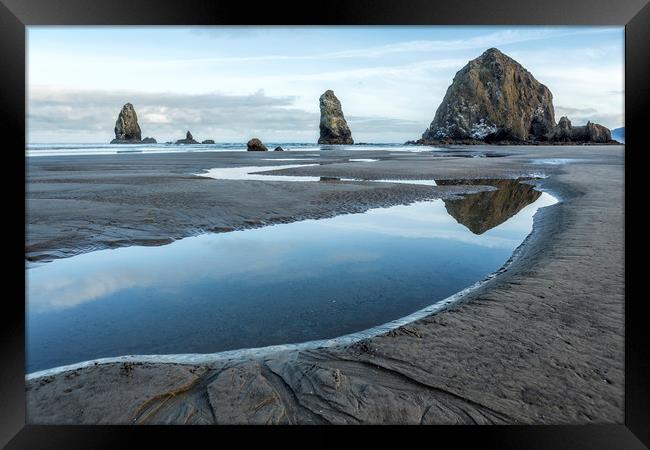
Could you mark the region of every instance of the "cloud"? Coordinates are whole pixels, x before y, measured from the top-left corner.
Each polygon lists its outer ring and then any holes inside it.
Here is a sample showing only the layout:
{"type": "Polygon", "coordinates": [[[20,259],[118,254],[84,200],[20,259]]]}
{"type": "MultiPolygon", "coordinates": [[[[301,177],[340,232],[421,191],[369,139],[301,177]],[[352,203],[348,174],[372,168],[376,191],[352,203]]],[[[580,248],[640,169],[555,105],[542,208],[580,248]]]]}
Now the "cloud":
{"type": "Polygon", "coordinates": [[[623,126],[623,117],[622,113],[611,113],[600,111],[595,108],[590,107],[580,108],[576,108],[560,106],[555,106],[556,120],[563,116],[567,116],[571,121],[573,126],[578,126],[585,125],[589,121],[603,125],[612,128],[623,126]]]}
{"type": "Polygon", "coordinates": [[[372,138],[380,132],[386,141],[403,142],[406,140],[403,136],[413,136],[413,138],[419,137],[429,124],[425,122],[409,120],[380,117],[371,117],[351,116],[346,118],[356,142],[376,142],[376,138],[372,138]]]}
{"type": "Polygon", "coordinates": [[[594,114],[598,111],[594,108],[589,107],[585,108],[577,108],[561,106],[557,105],[559,106],[555,106],[556,113],[559,113],[559,115],[565,115],[567,116],[576,115],[594,114]]]}
{"type": "Polygon", "coordinates": [[[561,106],[555,106],[556,120],[563,116],[567,116],[571,121],[573,126],[578,126],[585,125],[589,121],[603,125],[612,128],[623,126],[623,117],[622,113],[611,113],[600,111],[595,108],[590,107],[580,108],[576,108],[561,106]]]}
{"type": "MultiPolygon", "coordinates": [[[[124,103],[130,102],[135,106],[143,136],[153,136],[160,142],[182,138],[187,130],[191,130],[196,139],[213,139],[223,142],[242,142],[255,135],[266,141],[298,141],[315,142],[318,135],[319,114],[316,106],[313,112],[294,107],[295,98],[290,96],[268,96],[262,91],[247,95],[228,95],[216,93],[196,95],[169,93],[141,93],[128,91],[76,90],[66,90],[44,87],[30,88],[27,119],[29,142],[62,142],[66,141],[107,142],[113,138],[113,128],[120,109],[124,103]]],[[[424,125],[420,122],[384,117],[349,116],[348,120],[353,130],[361,137],[371,137],[379,131],[387,136],[409,134],[418,135],[424,125]]]]}
{"type": "Polygon", "coordinates": [[[228,95],[216,94],[188,95],[172,93],[141,93],[126,91],[82,91],[36,88],[30,90],[28,108],[28,128],[31,137],[46,133],[65,133],[78,132],[84,134],[92,133],[102,137],[105,142],[113,137],[113,127],[121,106],[128,101],[134,104],[143,134],[161,139],[180,139],[187,129],[191,129],[195,136],[205,138],[215,138],[205,133],[237,134],[246,135],[252,129],[263,129],[282,130],[313,127],[319,119],[313,115],[291,107],[294,99],[290,97],[268,97],[262,90],[250,95],[228,95]]]}

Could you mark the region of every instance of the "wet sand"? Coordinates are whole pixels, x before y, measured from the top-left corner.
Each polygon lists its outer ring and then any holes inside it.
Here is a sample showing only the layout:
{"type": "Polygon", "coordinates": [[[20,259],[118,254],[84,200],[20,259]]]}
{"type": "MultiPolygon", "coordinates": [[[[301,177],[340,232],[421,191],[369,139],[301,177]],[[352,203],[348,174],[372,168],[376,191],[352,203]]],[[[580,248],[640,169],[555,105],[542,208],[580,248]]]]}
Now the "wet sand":
{"type": "MultiPolygon", "coordinates": [[[[302,183],[293,182],[216,180],[193,175],[214,167],[259,166],[281,166],[286,164],[279,155],[277,162],[272,161],[274,153],[212,152],[211,153],[141,154],[125,154],[98,156],[28,157],[27,178],[27,233],[26,256],[29,261],[48,260],[100,249],[134,245],[160,245],[185,237],[207,232],[221,232],[300,220],[330,217],[338,214],[363,212],[372,207],[388,206],[433,198],[448,197],[455,193],[468,192],[467,188],[449,187],[432,188],[418,185],[345,182],[302,183]]],[[[365,176],[368,170],[361,167],[377,163],[348,162],[349,159],[375,152],[345,152],[343,156],[313,157],[314,152],[282,152],[296,158],[306,154],[305,164],[323,163],[312,168],[311,174],[317,173],[319,168],[326,174],[341,172],[365,176]]],[[[373,174],[391,173],[391,168],[382,168],[373,174]]],[[[411,163],[406,165],[398,175],[413,168],[411,163]]],[[[405,165],[393,159],[396,168],[405,165]]],[[[279,173],[289,173],[291,169],[279,173]]]]}
{"type": "MultiPolygon", "coordinates": [[[[351,344],[317,349],[272,350],[196,364],[142,362],[135,358],[109,363],[98,363],[27,380],[27,423],[413,423],[431,424],[515,423],[548,424],[623,423],[624,278],[623,147],[613,146],[498,147],[503,158],[443,158],[421,153],[361,152],[318,159],[331,164],[285,170],[286,174],[337,177],[436,179],[481,178],[513,178],[538,172],[549,176],[536,184],[562,201],[537,212],[533,232],[518,250],[507,269],[468,294],[450,308],[387,333],[351,344]],[[530,159],[573,158],[569,164],[530,164],[530,159]],[[346,162],[346,157],[380,159],[376,162],[346,162]]],[[[212,180],[188,175],[211,167],[274,164],[261,159],[275,156],[226,153],[29,158],[28,167],[28,256],[32,259],[60,257],[96,248],[143,243],[155,244],[209,230],[224,231],[279,222],[315,218],[455,194],[471,187],[337,182],[328,183],[246,182],[212,180]]],[[[301,152],[289,152],[279,157],[298,157],[301,152]]]]}

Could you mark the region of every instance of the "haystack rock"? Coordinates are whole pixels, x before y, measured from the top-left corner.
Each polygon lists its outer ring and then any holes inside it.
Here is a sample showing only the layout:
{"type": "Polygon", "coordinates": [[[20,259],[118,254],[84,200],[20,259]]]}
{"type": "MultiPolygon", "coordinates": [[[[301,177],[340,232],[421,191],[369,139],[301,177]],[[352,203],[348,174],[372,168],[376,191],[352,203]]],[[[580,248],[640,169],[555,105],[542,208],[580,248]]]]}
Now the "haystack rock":
{"type": "Polygon", "coordinates": [[[247,143],[247,151],[268,151],[268,148],[257,138],[251,138],[247,143]]]}
{"type": "Polygon", "coordinates": [[[120,143],[140,143],[141,139],[141,130],[138,122],[137,115],[133,106],[131,103],[126,103],[122,108],[119,114],[114,128],[115,138],[111,142],[111,144],[120,143]]]}
{"type": "Polygon", "coordinates": [[[471,61],[456,74],[435,114],[433,121],[417,144],[438,143],[533,143],[538,142],[613,143],[609,130],[601,125],[590,123],[582,127],[571,127],[570,122],[556,125],[554,116],[553,97],[549,89],[538,81],[521,64],[494,48],[490,48],[477,58],[471,61]]]}
{"type": "Polygon", "coordinates": [[[317,144],[354,144],[351,133],[343,114],[340,102],[332,90],[328,90],[322,94],[319,101],[321,117],[320,118],[320,136],[317,144]]]}
{"type": "Polygon", "coordinates": [[[186,138],[184,139],[178,140],[177,139],[176,144],[198,144],[199,142],[195,140],[194,139],[190,131],[187,131],[186,134],[186,138]]]}
{"type": "Polygon", "coordinates": [[[471,61],[456,74],[430,126],[422,136],[423,140],[482,140],[491,135],[500,135],[501,139],[520,140],[528,140],[530,136],[542,136],[549,132],[555,125],[552,94],[548,88],[539,82],[521,65],[495,48],[490,48],[477,58],[471,61]]]}

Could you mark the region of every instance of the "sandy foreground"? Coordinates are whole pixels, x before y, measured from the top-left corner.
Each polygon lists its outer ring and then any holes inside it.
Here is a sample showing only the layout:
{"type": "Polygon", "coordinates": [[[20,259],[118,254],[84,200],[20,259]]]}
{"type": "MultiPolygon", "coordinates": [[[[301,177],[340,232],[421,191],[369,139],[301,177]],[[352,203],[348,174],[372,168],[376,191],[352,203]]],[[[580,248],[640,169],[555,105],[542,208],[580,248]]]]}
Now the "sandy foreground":
{"type": "MultiPolygon", "coordinates": [[[[546,424],[624,423],[624,146],[538,147],[488,147],[485,151],[509,154],[498,158],[437,157],[430,154],[388,151],[336,152],[316,160],[326,164],[282,171],[294,175],[420,179],[509,178],[542,173],[549,176],[536,184],[562,201],[537,213],[533,230],[506,269],[444,310],[383,334],[351,343],[318,348],[271,349],[228,357],[216,355],[201,363],[157,362],[136,357],[79,365],[37,377],[27,376],[27,421],[32,424],[131,423],[219,424],[236,423],[319,423],[476,424],[507,423],[546,424]],[[534,159],[571,158],[566,164],[537,164],[534,159]],[[348,157],[380,159],[376,162],[347,162],[348,157]]],[[[221,152],[179,154],[48,157],[28,158],[26,258],[45,261],[95,249],[129,245],[157,245],[202,232],[231,230],[333,215],[475,191],[476,187],[339,182],[319,183],[214,180],[190,175],[212,167],[288,164],[264,159],[298,157],[315,153],[285,152],[280,155],[221,152]]]]}

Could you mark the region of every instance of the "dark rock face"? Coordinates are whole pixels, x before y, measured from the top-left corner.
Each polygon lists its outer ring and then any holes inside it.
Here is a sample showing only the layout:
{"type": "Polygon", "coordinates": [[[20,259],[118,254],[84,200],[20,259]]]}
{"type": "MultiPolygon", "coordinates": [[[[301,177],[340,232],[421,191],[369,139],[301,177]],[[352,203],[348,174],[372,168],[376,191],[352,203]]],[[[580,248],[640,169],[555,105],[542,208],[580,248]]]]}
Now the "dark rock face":
{"type": "Polygon", "coordinates": [[[430,126],[423,135],[423,139],[473,139],[482,140],[488,135],[500,132],[519,140],[527,140],[529,135],[540,136],[555,126],[551,92],[518,63],[495,48],[490,48],[479,57],[471,61],[456,74],[430,126]]]}
{"type": "Polygon", "coordinates": [[[540,83],[521,64],[494,48],[490,48],[477,58],[471,61],[456,74],[442,102],[438,108],[431,124],[416,144],[446,144],[456,143],[473,144],[490,143],[527,144],[539,142],[596,143],[612,143],[609,130],[600,125],[588,123],[585,127],[571,127],[570,123],[555,124],[552,92],[540,83]]]}
{"type": "Polygon", "coordinates": [[[268,148],[257,138],[251,138],[247,143],[247,151],[268,151],[268,148]]]}
{"type": "Polygon", "coordinates": [[[150,137],[146,137],[140,142],[143,144],[156,144],[157,142],[154,138],[150,137]]]}
{"type": "Polygon", "coordinates": [[[547,135],[548,140],[554,140],[560,142],[566,142],[571,141],[572,127],[571,121],[565,116],[563,116],[558,123],[547,135]]]}
{"type": "Polygon", "coordinates": [[[115,138],[110,143],[139,143],[141,140],[141,130],[138,122],[137,115],[133,106],[131,103],[126,103],[122,108],[119,114],[114,128],[115,138]]]}
{"type": "MultiPolygon", "coordinates": [[[[585,127],[585,141],[590,142],[604,143],[612,140],[611,135],[611,131],[607,128],[599,124],[591,123],[593,122],[588,121],[585,127]]],[[[580,126],[575,128],[581,128],[580,126]]]]}
{"type": "Polygon", "coordinates": [[[558,125],[551,130],[546,136],[549,141],[562,142],[571,142],[580,143],[584,142],[605,143],[612,141],[610,130],[603,126],[589,122],[584,126],[573,126],[567,117],[562,117],[558,125]]]}
{"type": "Polygon", "coordinates": [[[176,144],[198,144],[199,142],[195,140],[194,139],[190,131],[187,131],[185,139],[178,140],[177,139],[176,144]]]}
{"type": "Polygon", "coordinates": [[[284,151],[284,149],[280,146],[279,146],[275,148],[274,151],[284,151]]]}
{"type": "Polygon", "coordinates": [[[202,144],[215,144],[215,141],[210,139],[206,140],[205,140],[200,143],[202,144]]]}
{"type": "Polygon", "coordinates": [[[340,102],[332,90],[328,90],[321,95],[319,102],[321,115],[319,129],[320,127],[320,136],[317,144],[354,144],[351,133],[343,114],[340,102]]]}
{"type": "Polygon", "coordinates": [[[526,206],[532,203],[540,197],[541,193],[528,184],[521,183],[517,180],[511,179],[498,179],[494,180],[486,179],[470,179],[468,180],[435,180],[438,185],[482,185],[495,186],[497,190],[466,195],[460,200],[444,200],[446,211],[459,223],[465,226],[473,233],[479,235],[503,223],[513,216],[526,206]]]}

